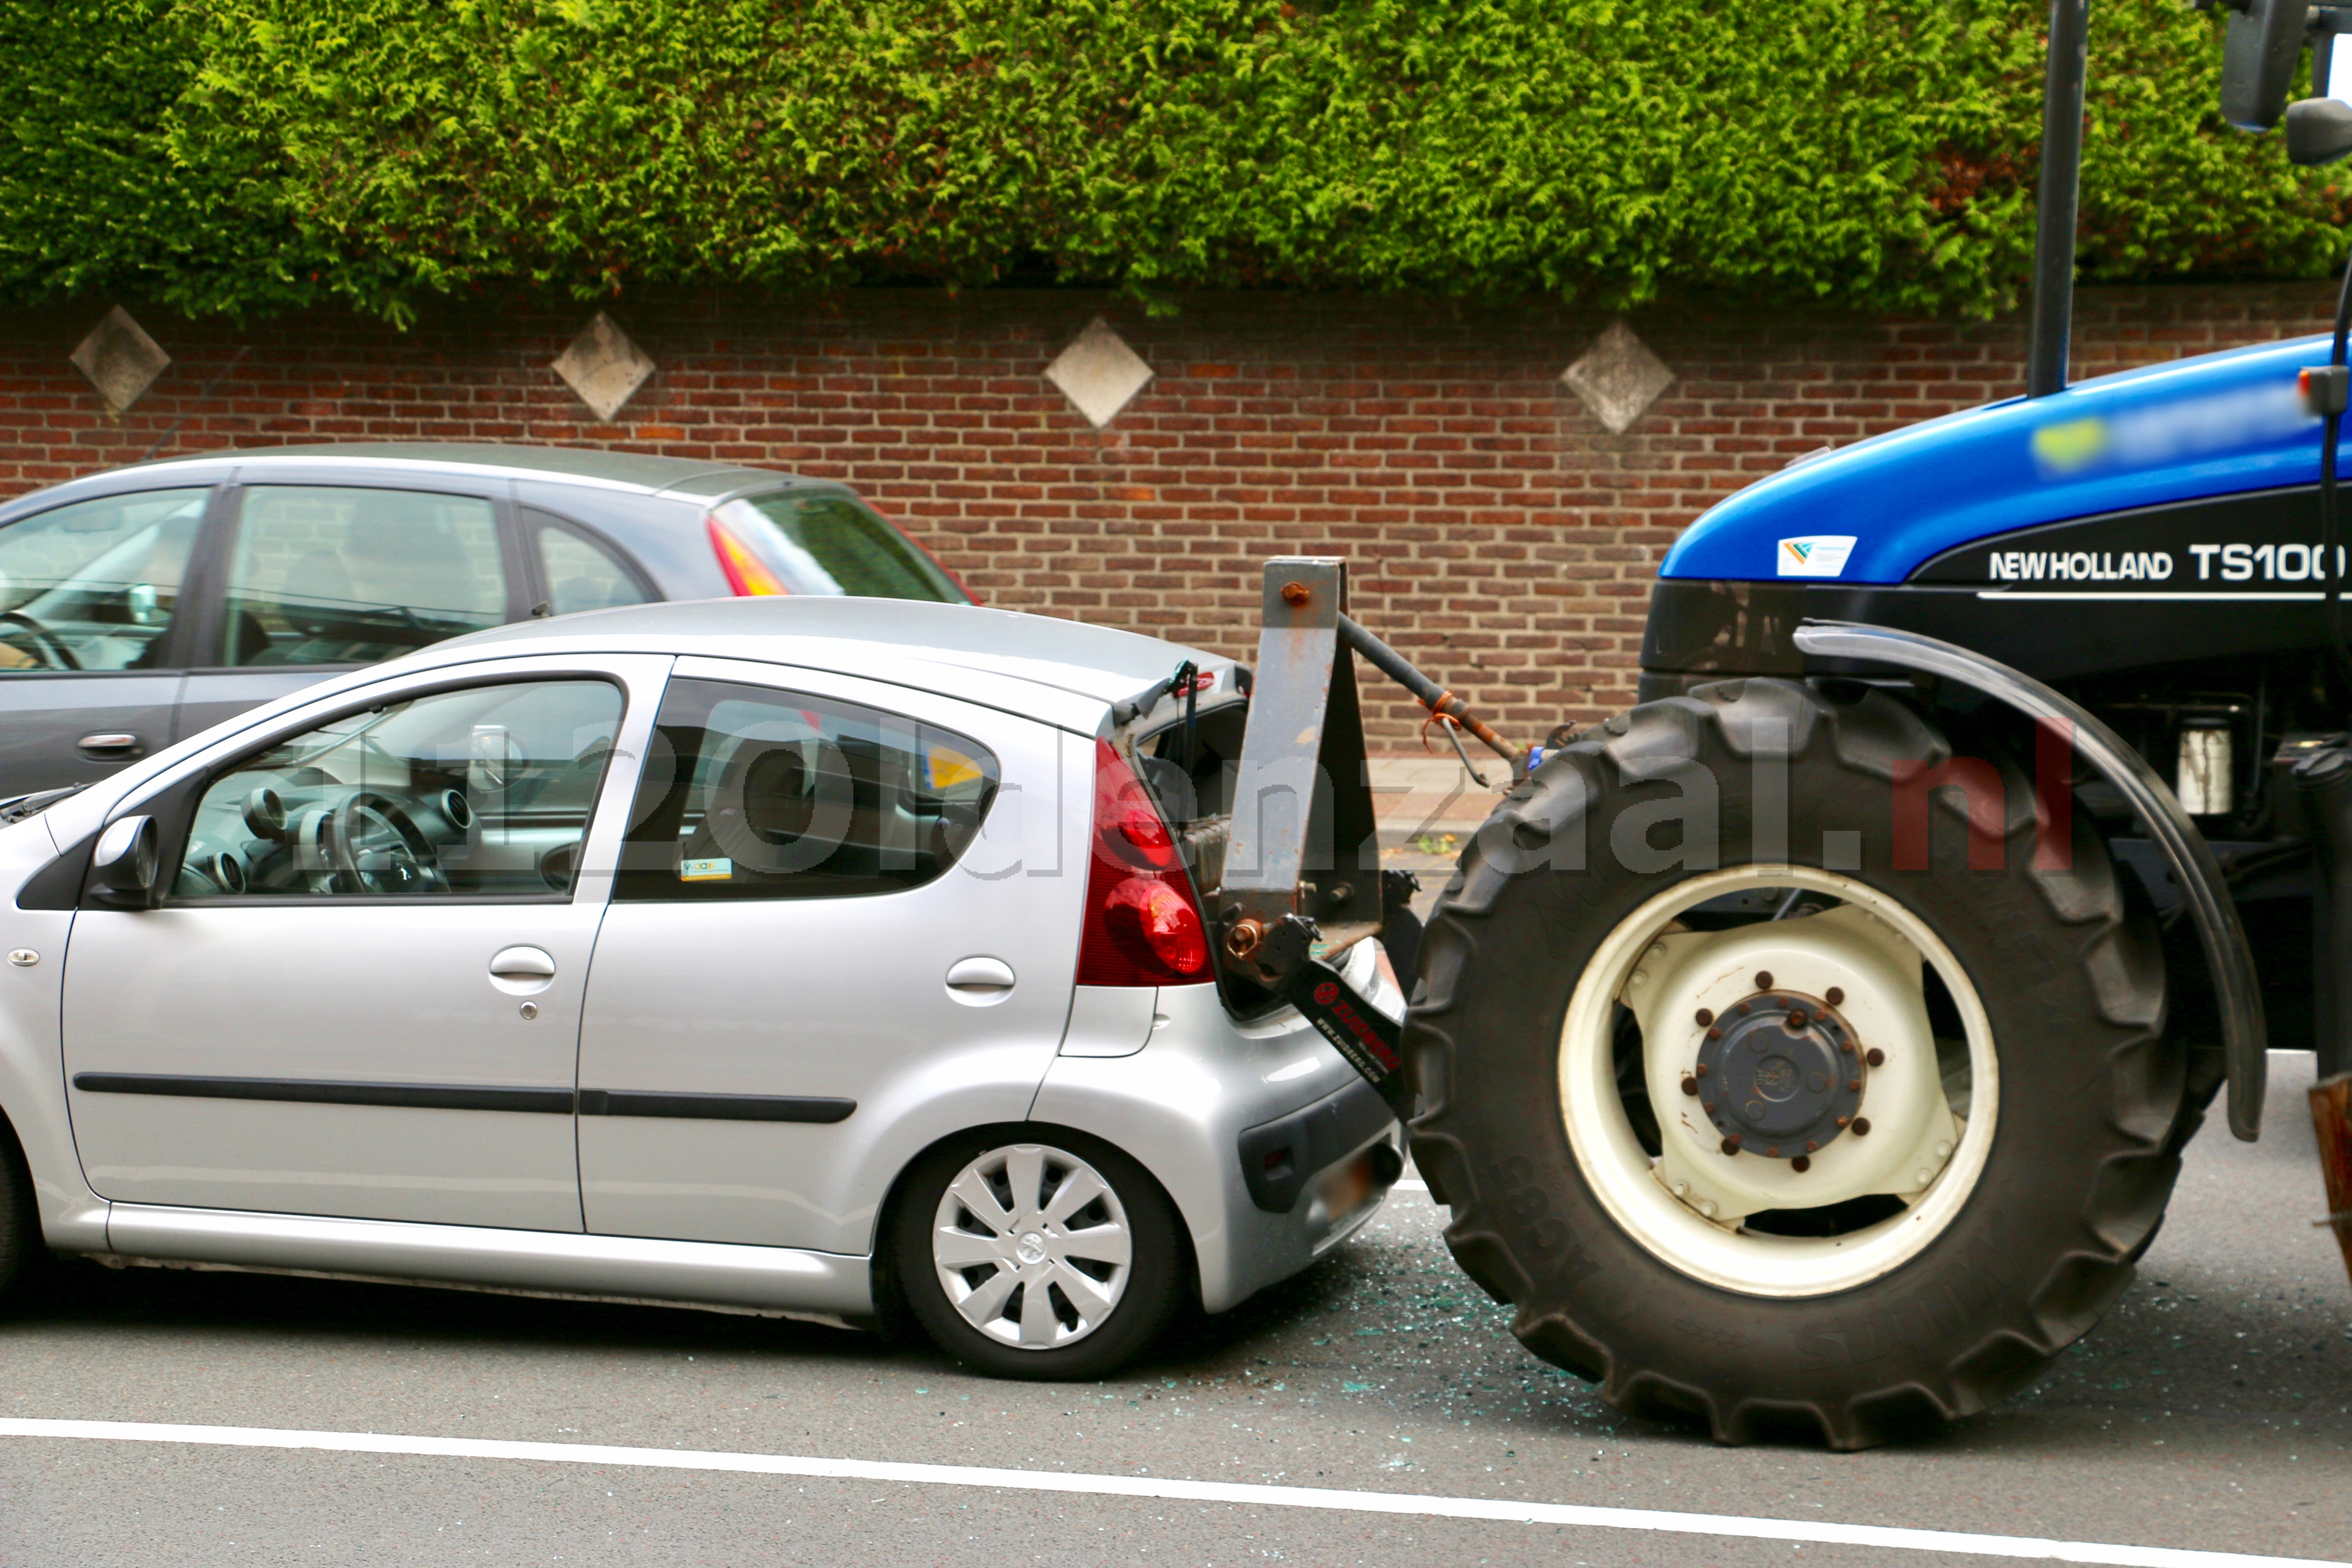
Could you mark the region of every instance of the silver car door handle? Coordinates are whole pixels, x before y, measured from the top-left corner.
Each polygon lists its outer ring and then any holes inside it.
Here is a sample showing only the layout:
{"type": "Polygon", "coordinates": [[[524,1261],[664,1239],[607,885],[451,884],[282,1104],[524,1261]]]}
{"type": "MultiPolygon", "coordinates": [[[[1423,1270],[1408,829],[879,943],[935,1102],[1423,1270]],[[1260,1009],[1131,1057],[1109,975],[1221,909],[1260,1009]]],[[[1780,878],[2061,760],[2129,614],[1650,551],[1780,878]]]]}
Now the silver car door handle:
{"type": "Polygon", "coordinates": [[[552,956],[541,949],[525,945],[507,947],[496,954],[489,962],[489,973],[494,980],[522,983],[543,982],[552,979],[558,970],[552,956]]]}
{"type": "Polygon", "coordinates": [[[987,956],[968,956],[952,965],[947,973],[945,985],[959,999],[977,1001],[995,1000],[1009,993],[1016,982],[1013,970],[1001,960],[987,956]]]}
{"type": "Polygon", "coordinates": [[[103,753],[135,751],[142,747],[142,737],[132,732],[97,732],[81,737],[77,744],[84,752],[103,753]]]}

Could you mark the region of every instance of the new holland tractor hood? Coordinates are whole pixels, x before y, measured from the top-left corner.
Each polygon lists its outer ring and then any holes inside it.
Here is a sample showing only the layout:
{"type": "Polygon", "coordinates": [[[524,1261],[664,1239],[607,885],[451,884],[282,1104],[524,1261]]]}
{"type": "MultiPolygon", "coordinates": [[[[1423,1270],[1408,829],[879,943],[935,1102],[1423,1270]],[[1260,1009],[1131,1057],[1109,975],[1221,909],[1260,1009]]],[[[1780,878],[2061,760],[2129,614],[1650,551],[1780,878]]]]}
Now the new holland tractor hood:
{"type": "MultiPolygon", "coordinates": [[[[2001,536],[2081,518],[2109,517],[2202,499],[2316,486],[2321,423],[2298,393],[2298,371],[2327,361],[2328,340],[2321,336],[2219,353],[2084,381],[2051,396],[2000,402],[1803,458],[1711,508],[1672,548],[1661,570],[1666,580],[1748,580],[1790,579],[1856,585],[1891,585],[1911,580],[1948,553],[2001,536]]],[[[2160,539],[2103,536],[2069,544],[2058,570],[2098,572],[2084,581],[2123,586],[2150,574],[2175,591],[2219,582],[2219,562],[2160,539]]],[[[2048,559],[1984,562],[1990,581],[2004,581],[2006,568],[2052,570],[2048,559]]]]}

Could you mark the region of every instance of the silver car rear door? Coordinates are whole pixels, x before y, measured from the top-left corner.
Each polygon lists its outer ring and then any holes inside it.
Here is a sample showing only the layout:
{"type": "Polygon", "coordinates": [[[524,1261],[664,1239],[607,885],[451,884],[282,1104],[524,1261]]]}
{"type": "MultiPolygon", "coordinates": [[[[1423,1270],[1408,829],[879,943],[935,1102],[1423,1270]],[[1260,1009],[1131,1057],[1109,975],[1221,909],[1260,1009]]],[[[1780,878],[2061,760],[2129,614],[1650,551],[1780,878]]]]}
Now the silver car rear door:
{"type": "Polygon", "coordinates": [[[1093,741],[1015,715],[896,685],[776,664],[694,657],[679,660],[658,721],[589,983],[582,1036],[580,1155],[585,1218],[591,1232],[866,1252],[887,1184],[926,1145],[961,1127],[1022,1120],[1061,1041],[1073,991],[1091,802],[1093,741]],[[946,863],[921,848],[955,839],[952,822],[910,830],[890,789],[969,808],[975,793],[968,768],[997,775],[982,826],[946,863]]]}

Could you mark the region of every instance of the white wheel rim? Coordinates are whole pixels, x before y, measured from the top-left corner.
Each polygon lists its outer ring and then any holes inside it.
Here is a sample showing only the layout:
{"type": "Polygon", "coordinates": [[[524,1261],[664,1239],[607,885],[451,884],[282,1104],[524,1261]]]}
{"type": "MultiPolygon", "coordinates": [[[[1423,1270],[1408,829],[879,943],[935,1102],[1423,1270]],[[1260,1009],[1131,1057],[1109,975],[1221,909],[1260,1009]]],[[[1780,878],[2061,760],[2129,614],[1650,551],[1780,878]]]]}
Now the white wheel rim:
{"type": "Polygon", "coordinates": [[[1914,1258],[1947,1228],[1974,1190],[1992,1139],[1999,1102],[1998,1065],[1990,1023],[1972,981],[1942,941],[1901,903],[1864,883],[1807,867],[1751,865],[1699,875],[1648,901],[1605,938],[1572,994],[1559,1044],[1559,1092],[1566,1129],[1581,1173],[1606,1211],[1640,1246],[1681,1272],[1727,1291],[1772,1298],[1821,1295],[1864,1284],[1914,1258]],[[1780,988],[1799,992],[1825,977],[1852,978],[1860,1037],[1888,1040],[1888,1068],[1874,1068],[1863,1104],[1885,1141],[1840,1136],[1815,1156],[1816,1169],[1798,1176],[1788,1166],[1707,1146],[1714,1131],[1683,1111],[1681,1053],[1692,1049],[1668,1020],[1697,997],[1731,995],[1748,964],[1788,971],[1780,988]],[[1694,1207],[1703,1194],[1719,1194],[1723,1216],[1760,1207],[1819,1206],[1858,1183],[1885,1180],[1889,1169],[1906,1188],[1908,1208],[1874,1225],[1832,1238],[1795,1238],[1736,1230],[1694,1207]],[[1967,1119],[1935,1120],[1943,1099],[1922,1004],[1914,1020],[1889,974],[1899,972],[1900,943],[1936,971],[1960,1015],[1971,1084],[1967,1119]],[[1673,930],[1678,916],[1710,898],[1756,888],[1804,888],[1843,901],[1831,914],[1700,935],[1673,930]],[[1655,1163],[1641,1145],[1616,1087],[1613,1006],[1622,998],[1644,1019],[1644,1067],[1665,1150],[1655,1163]],[[1879,1103],[1896,1113],[1889,1124],[1877,1124],[1879,1103]]]}
{"type": "Polygon", "coordinates": [[[1001,1343],[1024,1350],[1050,1350],[1072,1343],[1098,1330],[1116,1310],[1132,1271],[1132,1238],[1125,1210],[1110,1184],[1087,1163],[1061,1150],[1035,1144],[993,1148],[972,1161],[950,1182],[937,1208],[931,1237],[936,1275],[948,1301],[971,1327],[1001,1343]]]}

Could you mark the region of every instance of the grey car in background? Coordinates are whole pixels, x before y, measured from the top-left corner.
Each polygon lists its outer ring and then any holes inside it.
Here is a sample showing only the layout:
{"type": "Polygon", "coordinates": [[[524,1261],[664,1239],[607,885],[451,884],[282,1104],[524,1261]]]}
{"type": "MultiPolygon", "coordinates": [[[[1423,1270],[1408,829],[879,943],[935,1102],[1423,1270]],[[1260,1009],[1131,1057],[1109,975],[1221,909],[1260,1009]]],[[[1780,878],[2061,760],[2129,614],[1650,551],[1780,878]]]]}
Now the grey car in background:
{"type": "MultiPolygon", "coordinates": [[[[1095,1377],[1140,1351],[1186,1303],[1218,1312],[1307,1267],[1366,1222],[1402,1168],[1397,1129],[1381,1097],[1287,1004],[1221,991],[1177,827],[1231,784],[1248,700],[1233,662],[1123,632],[963,606],[793,596],[644,606],[513,625],[445,643],[246,712],[83,790],[0,812],[0,1287],[37,1245],[117,1263],[222,1266],[873,1321],[904,1311],[960,1360],[1001,1375],[1095,1377]]],[[[1392,1017],[1404,1001],[1370,938],[1333,961],[1392,1017]]]]}
{"type": "Polygon", "coordinates": [[[550,447],[376,444],[224,452],[146,464],[60,484],[0,506],[0,798],[91,780],[231,715],[340,672],[503,622],[651,601],[737,595],[863,595],[961,604],[970,597],[952,576],[843,486],[709,462],[550,447]]]}

